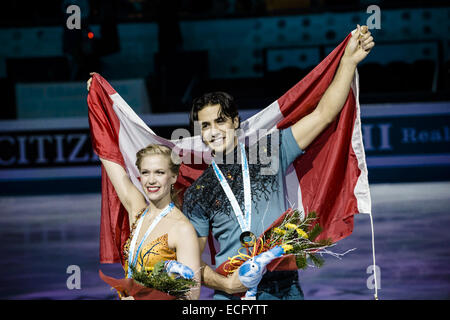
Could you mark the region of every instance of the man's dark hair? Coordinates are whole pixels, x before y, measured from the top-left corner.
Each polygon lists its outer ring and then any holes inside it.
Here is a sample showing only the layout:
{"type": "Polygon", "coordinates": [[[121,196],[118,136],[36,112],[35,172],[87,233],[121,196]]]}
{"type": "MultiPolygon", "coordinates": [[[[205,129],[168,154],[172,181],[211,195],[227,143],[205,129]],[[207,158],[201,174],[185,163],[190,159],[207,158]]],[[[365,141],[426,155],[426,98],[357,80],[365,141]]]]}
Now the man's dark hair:
{"type": "MultiPolygon", "coordinates": [[[[210,92],[212,93],[207,93],[198,98],[194,99],[190,114],[190,126],[193,131],[195,121],[198,121],[198,112],[204,108],[210,105],[215,105],[217,104],[221,106],[219,114],[220,117],[233,119],[237,116],[239,117],[238,109],[233,97],[227,93],[223,92],[210,92]]],[[[239,127],[240,125],[240,117],[239,119],[239,127]]]]}

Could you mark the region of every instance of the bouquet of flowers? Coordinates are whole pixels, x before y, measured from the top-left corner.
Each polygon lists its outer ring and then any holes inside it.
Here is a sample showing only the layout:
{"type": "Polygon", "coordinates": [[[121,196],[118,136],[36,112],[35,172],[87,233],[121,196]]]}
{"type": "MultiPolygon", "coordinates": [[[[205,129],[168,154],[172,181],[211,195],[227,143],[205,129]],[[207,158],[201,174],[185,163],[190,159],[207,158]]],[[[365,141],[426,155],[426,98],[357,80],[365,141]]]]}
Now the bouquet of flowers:
{"type": "Polygon", "coordinates": [[[177,276],[173,273],[167,272],[166,270],[164,261],[157,262],[154,267],[144,268],[139,271],[132,266],[131,268],[132,272],[132,278],[138,283],[149,288],[153,288],[157,290],[174,296],[178,299],[184,299],[189,290],[196,285],[196,281],[191,278],[185,278],[182,276],[177,276]]]}
{"type": "Polygon", "coordinates": [[[134,266],[130,266],[131,272],[131,278],[116,279],[105,275],[99,270],[100,277],[113,288],[117,290],[119,297],[126,296],[132,296],[137,300],[166,300],[185,299],[187,294],[192,287],[196,286],[196,281],[190,276],[185,275],[186,267],[190,273],[190,269],[174,260],[168,261],[161,261],[155,264],[154,267],[144,267],[139,270],[134,266]],[[181,276],[176,275],[181,273],[181,276]]]}
{"type": "Polygon", "coordinates": [[[237,270],[245,261],[262,253],[270,250],[277,246],[284,248],[284,254],[270,263],[267,268],[272,271],[275,269],[282,270],[287,270],[304,269],[309,266],[308,261],[312,262],[313,266],[320,267],[323,265],[324,261],[320,254],[325,253],[333,253],[325,249],[333,245],[331,239],[316,240],[322,230],[321,226],[317,223],[318,217],[314,211],[309,213],[306,217],[302,217],[299,211],[291,209],[287,211],[268,228],[256,241],[252,248],[246,247],[240,248],[238,255],[230,258],[217,270],[223,274],[228,274],[237,270]],[[247,250],[246,254],[241,251],[247,250]]]}
{"type": "Polygon", "coordinates": [[[314,266],[319,267],[323,266],[324,260],[319,255],[326,248],[333,244],[331,239],[324,239],[319,241],[315,241],[323,229],[318,223],[313,223],[318,219],[315,211],[309,213],[306,217],[302,219],[298,210],[293,210],[287,213],[279,226],[271,228],[262,236],[262,251],[265,251],[277,245],[281,246],[287,254],[294,254],[296,263],[298,269],[305,269],[308,265],[308,260],[312,262],[314,266]]]}

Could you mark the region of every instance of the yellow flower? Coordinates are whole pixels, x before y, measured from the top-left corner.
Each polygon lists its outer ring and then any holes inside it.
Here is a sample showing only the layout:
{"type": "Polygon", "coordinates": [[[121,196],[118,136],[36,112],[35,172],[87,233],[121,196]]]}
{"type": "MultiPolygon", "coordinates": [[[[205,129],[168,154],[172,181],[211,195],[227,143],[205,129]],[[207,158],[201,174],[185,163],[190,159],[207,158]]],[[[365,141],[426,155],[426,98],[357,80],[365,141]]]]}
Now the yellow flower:
{"type": "Polygon", "coordinates": [[[144,267],[144,270],[148,272],[152,272],[154,268],[153,266],[149,266],[147,267],[148,266],[144,267]]]}
{"type": "Polygon", "coordinates": [[[285,227],[288,229],[296,229],[297,227],[297,225],[291,223],[287,223],[286,225],[285,223],[285,227]]]}
{"type": "Polygon", "coordinates": [[[306,232],[299,228],[296,229],[296,230],[300,237],[301,235],[301,237],[306,239],[308,238],[308,234],[306,232]]]}
{"type": "Polygon", "coordinates": [[[273,231],[278,234],[284,235],[286,232],[286,231],[281,229],[277,227],[273,229],[273,231]]]}
{"type": "Polygon", "coordinates": [[[284,244],[286,245],[282,245],[282,247],[286,253],[289,251],[291,251],[293,248],[293,246],[288,244],[284,244]]]}

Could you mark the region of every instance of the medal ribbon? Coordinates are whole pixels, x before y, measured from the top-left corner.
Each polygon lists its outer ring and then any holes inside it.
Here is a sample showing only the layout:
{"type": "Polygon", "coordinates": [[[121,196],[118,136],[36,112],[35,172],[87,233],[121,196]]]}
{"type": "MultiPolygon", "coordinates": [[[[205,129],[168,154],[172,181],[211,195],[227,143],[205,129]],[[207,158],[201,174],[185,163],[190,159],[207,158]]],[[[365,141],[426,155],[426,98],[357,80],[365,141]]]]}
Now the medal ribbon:
{"type": "Polygon", "coordinates": [[[212,160],[212,165],[215,173],[226,195],[229,200],[239,224],[242,232],[250,231],[251,223],[251,196],[250,183],[249,170],[247,158],[244,145],[240,143],[241,156],[242,162],[242,171],[244,191],[244,204],[245,214],[243,214],[240,206],[225,177],[221,171],[218,167],[214,160],[212,160]]]}
{"type": "Polygon", "coordinates": [[[163,217],[167,215],[174,207],[174,203],[172,202],[164,209],[158,214],[149,227],[143,238],[140,243],[135,254],[134,253],[134,249],[136,245],[137,240],[144,218],[146,214],[149,210],[149,208],[147,208],[140,218],[131,242],[129,250],[128,271],[127,277],[131,279],[131,265],[134,266],[136,262],[139,255],[140,250],[143,244],[151,232],[163,217]]]}

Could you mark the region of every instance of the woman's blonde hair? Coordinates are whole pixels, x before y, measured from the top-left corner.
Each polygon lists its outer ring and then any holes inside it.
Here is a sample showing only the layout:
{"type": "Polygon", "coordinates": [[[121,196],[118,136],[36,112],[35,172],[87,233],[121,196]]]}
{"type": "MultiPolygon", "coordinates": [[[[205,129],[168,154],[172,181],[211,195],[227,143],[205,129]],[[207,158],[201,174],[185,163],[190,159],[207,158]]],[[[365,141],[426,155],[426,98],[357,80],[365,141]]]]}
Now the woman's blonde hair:
{"type": "MultiPolygon", "coordinates": [[[[140,150],[136,154],[136,160],[135,164],[140,172],[141,170],[141,164],[144,157],[152,155],[161,155],[165,156],[168,161],[170,171],[174,174],[178,176],[180,167],[181,161],[177,154],[173,152],[169,147],[163,145],[155,144],[151,144],[146,147],[140,150]]],[[[175,205],[179,207],[180,203],[178,195],[179,192],[172,185],[171,194],[171,198],[175,205]]]]}

